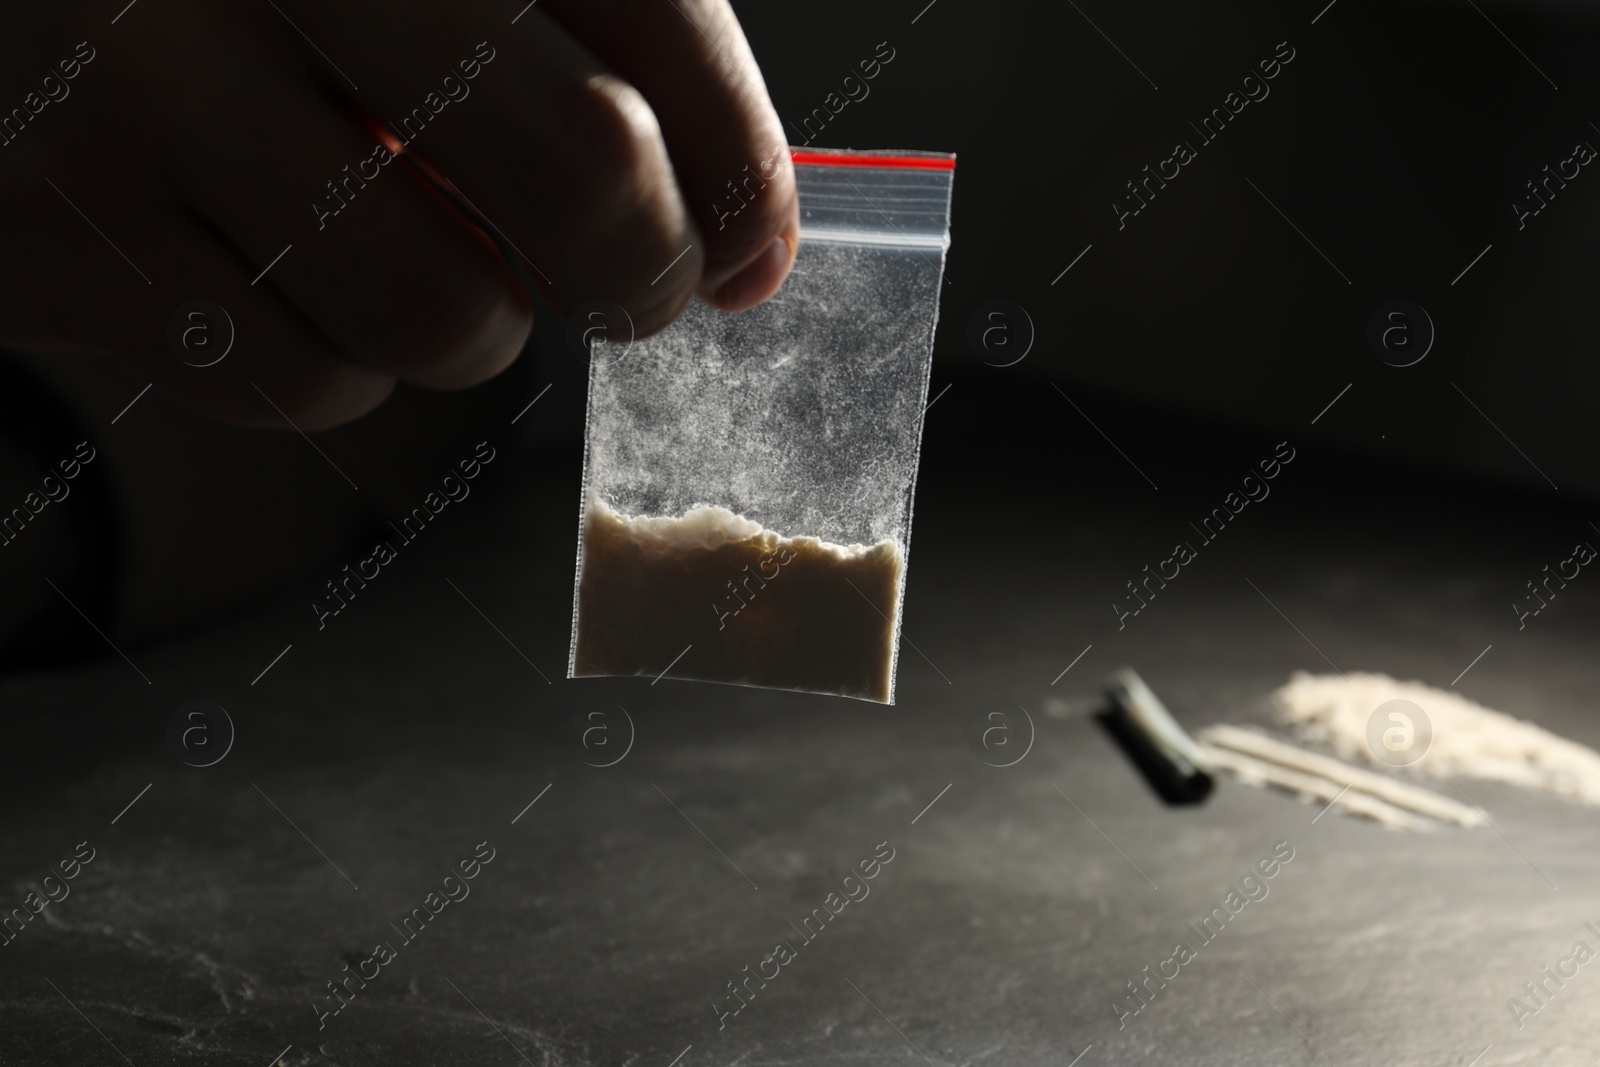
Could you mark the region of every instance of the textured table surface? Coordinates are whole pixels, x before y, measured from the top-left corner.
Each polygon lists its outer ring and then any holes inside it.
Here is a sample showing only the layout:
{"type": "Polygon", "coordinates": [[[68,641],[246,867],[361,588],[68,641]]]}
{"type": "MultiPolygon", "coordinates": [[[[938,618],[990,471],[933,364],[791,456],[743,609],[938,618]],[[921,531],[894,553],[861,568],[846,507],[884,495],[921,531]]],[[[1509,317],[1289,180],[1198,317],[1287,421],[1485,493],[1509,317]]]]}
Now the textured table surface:
{"type": "MultiPolygon", "coordinates": [[[[1462,782],[1495,828],[1407,836],[1225,780],[1204,806],[1160,804],[1093,719],[1106,671],[1132,662],[1185,724],[1268,721],[1267,695],[1294,670],[1375,669],[1445,687],[1489,644],[1456,689],[1594,746],[1600,589],[1574,588],[1520,633],[1506,602],[1580,536],[1580,524],[1532,501],[1340,462],[1306,439],[1269,499],[1252,505],[1124,630],[1109,603],[1275,444],[1246,435],[1194,459],[1179,441],[1141,445],[1141,476],[1081,425],[1051,439],[1073,462],[1023,464],[1003,437],[928,455],[918,498],[897,706],[643,678],[565,681],[577,493],[575,453],[515,454],[480,480],[500,482],[449,513],[321,632],[306,604],[324,576],[190,634],[70,670],[0,680],[6,720],[3,906],[13,907],[84,840],[96,857],[0,954],[0,1064],[381,1064],[1070,1064],[1439,1064],[1590,1064],[1600,1043],[1600,963],[1584,967],[1519,1026],[1505,1003],[1600,923],[1593,811],[1507,787],[1462,782]],[[231,752],[213,767],[186,767],[165,746],[167,717],[192,698],[225,705],[238,730],[231,752]],[[966,743],[969,716],[992,699],[1016,702],[1036,724],[1032,748],[1012,767],[987,766],[966,743]],[[1190,929],[1281,841],[1294,857],[1208,945],[1190,929]],[[409,942],[395,928],[477,850],[495,858],[409,942]],[[812,942],[794,929],[876,851],[894,856],[812,942]],[[1181,940],[1197,951],[1151,1003],[1120,1026],[1115,1004],[1181,940]],[[787,940],[795,956],[734,1016],[726,990],[787,940]],[[361,967],[383,941],[394,957],[334,1016],[326,983],[361,967]]],[[[992,401],[957,389],[928,416],[961,422],[992,401]]],[[[1021,421],[1060,403],[1009,399],[1021,421]]]]}

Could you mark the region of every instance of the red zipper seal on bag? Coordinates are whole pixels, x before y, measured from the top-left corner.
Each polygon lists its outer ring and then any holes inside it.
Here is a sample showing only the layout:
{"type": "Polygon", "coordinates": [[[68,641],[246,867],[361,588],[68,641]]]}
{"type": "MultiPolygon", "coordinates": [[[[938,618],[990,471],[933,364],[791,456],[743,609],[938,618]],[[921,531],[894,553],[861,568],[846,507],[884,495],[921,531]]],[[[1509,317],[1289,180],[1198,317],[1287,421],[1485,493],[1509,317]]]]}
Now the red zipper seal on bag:
{"type": "Polygon", "coordinates": [[[791,163],[802,165],[946,171],[954,171],[956,164],[955,158],[907,156],[888,156],[791,152],[791,163]]]}

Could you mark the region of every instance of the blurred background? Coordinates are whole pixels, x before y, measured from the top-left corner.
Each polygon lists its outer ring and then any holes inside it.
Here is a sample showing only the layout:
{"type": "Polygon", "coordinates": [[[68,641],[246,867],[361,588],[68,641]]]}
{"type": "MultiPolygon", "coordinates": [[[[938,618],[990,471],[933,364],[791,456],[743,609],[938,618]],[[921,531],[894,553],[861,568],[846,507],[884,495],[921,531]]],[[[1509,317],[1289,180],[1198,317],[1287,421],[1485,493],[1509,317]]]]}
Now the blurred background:
{"type": "Polygon", "coordinates": [[[805,116],[880,39],[897,50],[865,101],[848,105],[819,138],[832,146],[952,149],[960,155],[936,378],[1079,386],[1120,409],[1100,426],[1137,460],[1141,430],[1170,411],[1297,437],[1419,470],[1447,470],[1532,489],[1591,495],[1600,485],[1588,423],[1595,385],[1597,263],[1591,253],[1600,215],[1586,168],[1520,229],[1513,202],[1535,203],[1523,186],[1570,156],[1576,143],[1600,144],[1595,125],[1596,10],[1578,3],[1368,2],[1116,5],[936,2],[907,24],[919,5],[813,4],[800,19],[781,8],[746,4],[739,8],[782,115],[805,116]],[[1021,364],[994,371],[968,357],[965,332],[970,315],[991,298],[1025,308],[1038,335],[1021,364]],[[1368,316],[1392,299],[1425,308],[1437,335],[1428,356],[1413,367],[1388,367],[1367,345],[1368,316]],[[1295,57],[1211,144],[1194,134],[1199,122],[1286,40],[1295,57]],[[1113,203],[1132,202],[1126,187],[1171,154],[1178,140],[1200,151],[1139,215],[1119,221],[1113,203]],[[1313,430],[1308,424],[1347,384],[1353,387],[1313,430]]]}
{"type": "MultiPolygon", "coordinates": [[[[947,463],[1019,462],[1090,426],[1086,448],[1050,458],[1070,470],[1094,463],[1182,491],[1184,471],[1221,469],[1210,457],[1223,431],[1294,442],[1370,464],[1365,480],[1461,479],[1566,507],[1578,518],[1600,485],[1591,425],[1600,319],[1593,311],[1600,201],[1574,147],[1600,144],[1592,117],[1598,16],[1576,3],[1244,3],[1083,6],[912,0],[867,6],[823,0],[803,10],[740,3],[739,14],[796,146],[954,151],[960,157],[933,378],[927,449],[947,463]],[[1129,184],[1161,168],[1181,141],[1197,152],[1137,213],[1129,184]],[[864,97],[839,107],[843,79],[886,45],[893,52],[864,97]],[[1219,135],[1200,137],[1202,120],[1263,86],[1219,135]],[[1542,210],[1525,186],[1563,167],[1577,177],[1552,182],[1542,210]],[[1291,55],[1270,80],[1245,83],[1265,60],[1291,55]],[[1372,342],[1388,322],[1390,352],[1372,342]]],[[[9,358],[44,390],[12,386],[10,425],[30,427],[9,450],[17,482],[86,433],[106,455],[78,521],[8,550],[60,575],[132,639],[165,631],[297,574],[408,502],[468,424],[517,407],[546,384],[551,392],[517,431],[535,446],[574,444],[581,436],[585,367],[568,355],[555,314],[543,312],[526,358],[501,380],[460,395],[406,390],[378,415],[325,436],[330,450],[372,470],[366,497],[353,503],[299,440],[212,427],[153,394],[125,417],[120,412],[143,384],[96,360],[9,358]]],[[[15,663],[62,651],[75,615],[37,581],[21,586],[12,567],[0,632],[15,663]]]]}
{"type": "Polygon", "coordinates": [[[1599,139],[1596,9],[1574,2],[1015,3],[817,1],[803,6],[736,3],[780,114],[798,127],[883,43],[895,56],[807,147],[952,151],[959,157],[908,576],[896,707],[731,687],[561,677],[570,630],[587,366],[567,349],[562,321],[541,309],[526,356],[497,381],[457,394],[402,388],[374,415],[315,438],[216,427],[102,360],[8,354],[0,362],[0,485],[26,487],[85,438],[98,450],[67,501],[0,553],[0,702],[9,730],[0,788],[14,888],[87,836],[105,849],[74,897],[9,952],[0,978],[0,1063],[79,1063],[114,1046],[143,1063],[281,1062],[565,1063],[894,1062],[1064,1064],[1093,1041],[1093,1063],[1589,1063],[1600,1034],[1589,990],[1577,986],[1524,1032],[1503,1003],[1600,913],[1591,810],[1499,785],[1471,786],[1497,831],[1401,836],[1227,782],[1205,806],[1166,808],[1091,721],[1106,670],[1134,662],[1183,723],[1272,721],[1266,695],[1294,670],[1379,670],[1466,694],[1592,747],[1599,602],[1583,580],[1524,629],[1508,608],[1579,540],[1600,538],[1594,411],[1600,175],[1586,164],[1518,228],[1527,186],[1599,139]],[[905,850],[858,923],[725,1034],[705,1001],[881,838],[905,850]],[[1124,1033],[1106,1009],[1143,965],[1280,836],[1304,850],[1262,907],[1139,1029],[1124,1033]],[[306,1004],[484,836],[504,851],[472,902],[325,1035],[306,1004]],[[351,554],[485,438],[504,455],[348,615],[321,632],[307,604],[351,554]],[[1297,457],[1250,512],[1147,614],[1120,628],[1115,601],[1282,441],[1297,457]],[[979,764],[962,740],[973,708],[1000,697],[1033,711],[1039,743],[1015,772],[979,764]],[[165,732],[175,709],[200,697],[229,709],[240,743],[214,768],[178,762],[165,732]],[[641,742],[614,772],[586,750],[588,714],[625,706],[641,742]],[[1294,55],[1210,144],[1192,130],[1268,58],[1294,55]],[[1182,140],[1199,151],[1135,217],[1113,207],[1182,140]],[[1371,340],[1373,314],[1399,300],[1410,353],[1371,340]]]}

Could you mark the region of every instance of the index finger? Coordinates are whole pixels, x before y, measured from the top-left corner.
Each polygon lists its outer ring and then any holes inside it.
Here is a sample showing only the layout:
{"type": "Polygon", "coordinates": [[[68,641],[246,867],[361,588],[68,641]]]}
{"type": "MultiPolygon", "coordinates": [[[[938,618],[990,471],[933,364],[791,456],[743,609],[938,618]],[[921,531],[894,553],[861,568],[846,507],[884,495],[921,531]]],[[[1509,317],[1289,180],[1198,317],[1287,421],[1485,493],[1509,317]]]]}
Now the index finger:
{"type": "Polygon", "coordinates": [[[799,224],[797,194],[784,133],[751,50],[727,0],[548,0],[540,6],[569,32],[641,92],[657,117],[685,203],[705,243],[705,258],[699,291],[703,299],[727,311],[743,310],[772,296],[787,276],[797,247],[799,224]]]}

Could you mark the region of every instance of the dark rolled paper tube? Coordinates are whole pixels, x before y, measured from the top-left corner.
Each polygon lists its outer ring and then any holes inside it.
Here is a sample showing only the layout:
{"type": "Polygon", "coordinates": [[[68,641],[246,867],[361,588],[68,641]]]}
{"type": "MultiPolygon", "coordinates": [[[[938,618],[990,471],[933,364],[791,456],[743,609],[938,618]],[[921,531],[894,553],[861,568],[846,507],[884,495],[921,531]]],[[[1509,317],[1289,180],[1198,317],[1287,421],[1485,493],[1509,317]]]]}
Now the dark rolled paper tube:
{"type": "Polygon", "coordinates": [[[1107,678],[1107,693],[1114,707],[1102,717],[1102,723],[1133,761],[1155,791],[1169,804],[1191,804],[1203,800],[1214,786],[1214,770],[1204,758],[1193,739],[1181,728],[1153,692],[1132,668],[1122,666],[1107,678]]]}

